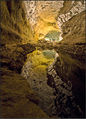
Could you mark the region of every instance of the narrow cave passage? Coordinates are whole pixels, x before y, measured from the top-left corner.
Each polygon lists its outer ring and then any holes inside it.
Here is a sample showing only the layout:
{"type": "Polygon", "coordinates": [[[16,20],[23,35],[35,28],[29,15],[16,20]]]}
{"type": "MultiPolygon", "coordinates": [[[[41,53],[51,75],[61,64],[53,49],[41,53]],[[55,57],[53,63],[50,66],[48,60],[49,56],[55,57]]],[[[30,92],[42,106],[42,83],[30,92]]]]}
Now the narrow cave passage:
{"type": "MultiPolygon", "coordinates": [[[[80,107],[76,102],[75,97],[73,93],[72,87],[73,87],[71,82],[70,80],[70,76],[68,77],[67,76],[66,68],[69,72],[72,72],[72,69],[71,62],[73,66],[74,65],[73,62],[77,62],[74,60],[70,58],[72,57],[68,56],[63,56],[69,59],[67,61],[71,63],[66,65],[68,65],[68,67],[62,66],[63,65],[61,59],[59,58],[61,58],[56,51],[52,50],[48,50],[51,48],[52,49],[60,43],[64,43],[62,36],[64,29],[62,26],[63,30],[62,32],[61,26],[62,24],[71,18],[71,15],[67,16],[67,19],[64,19],[64,16],[60,18],[59,16],[59,19],[57,13],[58,14],[60,10],[63,5],[63,2],[49,2],[39,1],[37,2],[29,2],[29,5],[27,1],[26,3],[25,1],[27,13],[27,17],[30,21],[33,32],[34,35],[40,50],[37,50],[27,56],[27,60],[22,70],[22,76],[24,76],[30,84],[32,88],[35,92],[39,98],[39,104],[38,104],[43,110],[45,112],[51,117],[77,117],[77,115],[83,115],[82,109],[80,107]],[[65,81],[66,82],[63,81],[64,77],[63,78],[64,72],[67,78],[67,82],[65,81]],[[56,69],[55,70],[55,66],[57,62],[58,60],[58,65],[62,65],[56,69]],[[60,71],[60,72],[62,76],[58,75],[59,69],[59,68],[63,67],[62,68],[60,71]],[[43,47],[47,47],[48,46],[47,50],[43,50],[43,47]],[[54,7],[55,3],[58,7],[54,7]],[[51,7],[51,9],[47,9],[50,7],[51,7]],[[31,18],[29,17],[31,14],[31,18]],[[51,6],[52,3],[52,8],[51,6]],[[30,8],[27,7],[29,6],[30,8]]],[[[70,32],[69,28],[64,34],[67,34],[67,31],[70,32]]],[[[66,37],[66,40],[68,43],[67,39],[66,37]]],[[[68,74],[68,75],[71,74],[71,73],[68,74]]],[[[72,13],[67,13],[70,14],[72,13]]]]}
{"type": "MultiPolygon", "coordinates": [[[[50,9],[51,14],[49,14],[48,8],[46,9],[42,9],[41,7],[44,3],[43,1],[39,2],[41,1],[35,2],[35,1],[33,2],[25,2],[27,14],[27,18],[30,20],[31,27],[34,35],[35,41],[33,42],[37,41],[37,44],[38,46],[35,51],[27,55],[27,60],[24,65],[22,71],[21,75],[26,78],[31,87],[39,98],[39,102],[38,104],[41,108],[46,113],[51,117],[58,117],[59,115],[57,112],[57,108],[55,104],[56,95],[54,95],[56,91],[55,89],[56,88],[51,86],[54,82],[54,77],[53,79],[51,78],[49,79],[51,83],[51,85],[48,81],[48,77],[49,73],[48,71],[53,70],[53,66],[55,62],[57,57],[59,56],[57,52],[54,49],[53,45],[54,45],[60,41],[62,40],[61,31],[59,27],[55,18],[56,15],[55,12],[58,11],[59,8],[54,10],[57,10],[53,12],[53,8],[54,9],[53,7],[51,11],[50,9]],[[49,44],[49,48],[45,48],[48,46],[49,44]],[[28,17],[31,15],[33,17],[28,17]],[[51,46],[51,51],[50,49],[51,46]],[[52,70],[51,68],[52,66],[52,70]],[[41,10],[38,10],[39,9],[41,10]]],[[[59,80],[60,79],[58,75],[57,78],[58,76],[57,80],[59,80]]],[[[51,74],[54,75],[56,74],[51,74]]],[[[54,3],[53,5],[55,5],[54,3]]]]}
{"type": "Polygon", "coordinates": [[[25,1],[17,0],[0,0],[0,11],[1,15],[0,27],[1,34],[0,41],[0,77],[0,85],[1,83],[0,90],[0,109],[1,111],[0,118],[60,118],[85,118],[85,73],[86,69],[85,64],[85,49],[86,51],[85,32],[85,2],[84,0],[74,1],[67,1],[63,0],[55,1],[48,1],[32,0],[28,1],[24,0],[25,1]]]}

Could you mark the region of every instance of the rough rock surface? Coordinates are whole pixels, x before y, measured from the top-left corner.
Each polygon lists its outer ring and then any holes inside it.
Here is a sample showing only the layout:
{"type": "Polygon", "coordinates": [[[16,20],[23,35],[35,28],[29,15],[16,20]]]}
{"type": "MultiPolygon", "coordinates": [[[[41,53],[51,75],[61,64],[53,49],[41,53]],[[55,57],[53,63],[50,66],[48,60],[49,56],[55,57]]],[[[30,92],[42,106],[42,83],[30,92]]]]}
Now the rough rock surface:
{"type": "MultiPolygon", "coordinates": [[[[44,35],[46,35],[49,31],[54,30],[58,31],[62,31],[63,34],[62,27],[61,29],[62,24],[69,20],[78,14],[85,10],[85,1],[79,0],[81,1],[24,1],[26,7],[27,19],[29,19],[29,20],[31,24],[31,26],[34,32],[35,35],[36,33],[36,37],[39,38],[39,39],[44,37],[44,35]]],[[[62,37],[61,38],[62,40],[62,37]]]]}
{"type": "MultiPolygon", "coordinates": [[[[83,1],[58,1],[45,1],[47,2],[41,1],[30,1],[29,13],[28,14],[33,16],[27,16],[32,19],[30,21],[34,27],[34,34],[32,32],[30,25],[27,21],[24,10],[25,9],[21,0],[17,1],[13,0],[11,1],[0,1],[0,9],[1,14],[0,19],[1,19],[0,26],[1,31],[0,44],[1,45],[0,49],[1,77],[0,81],[1,85],[0,89],[1,91],[0,97],[1,101],[1,109],[2,113],[1,118],[5,118],[6,117],[11,118],[16,117],[20,118],[25,117],[23,118],[36,117],[49,117],[37,106],[39,103],[39,99],[35,93],[31,89],[29,85],[25,79],[19,74],[24,63],[26,58],[26,54],[27,54],[35,50],[35,46],[31,44],[33,40],[33,35],[38,35],[37,37],[41,37],[45,34],[52,29],[60,31],[61,28],[63,40],[57,44],[57,43],[53,44],[43,41],[39,41],[38,45],[39,49],[48,48],[52,49],[53,47],[59,53],[59,57],[56,58],[55,64],[49,67],[47,76],[49,81],[45,81],[44,84],[49,85],[48,89],[55,90],[54,95],[54,99],[53,113],[54,117],[75,117],[79,118],[85,117],[85,109],[84,105],[85,103],[85,73],[86,69],[84,63],[85,65],[85,47],[86,43],[85,42],[85,7],[83,1]],[[41,9],[37,10],[36,11],[36,7],[41,9]],[[46,31],[45,27],[48,28],[46,31]],[[39,32],[41,28],[41,33],[39,32]],[[38,29],[38,34],[36,33],[38,29]],[[59,8],[56,7],[59,6],[59,8]],[[44,12],[44,14],[41,13],[44,12]]],[[[50,110],[51,112],[51,104],[50,110]]]]}
{"type": "Polygon", "coordinates": [[[59,2],[55,1],[24,1],[26,8],[27,13],[27,17],[29,20],[32,28],[37,39],[40,39],[44,37],[44,35],[46,35],[49,31],[53,30],[60,31],[60,29],[59,29],[55,18],[57,17],[58,12],[63,5],[63,2],[65,1],[57,1],[59,2]]]}
{"type": "Polygon", "coordinates": [[[31,117],[35,118],[35,117],[39,118],[44,117],[48,117],[37,105],[39,101],[39,99],[32,90],[29,84],[22,76],[14,71],[7,69],[7,67],[3,67],[5,68],[0,68],[1,76],[0,85],[1,83],[0,88],[0,116],[2,118],[33,118],[31,117]]]}
{"type": "MultiPolygon", "coordinates": [[[[54,66],[54,68],[57,74],[58,75],[60,76],[62,80],[70,86],[70,81],[72,84],[72,91],[74,96],[75,94],[75,100],[76,102],[80,107],[83,113],[82,117],[83,115],[84,117],[85,106],[84,108],[85,100],[85,69],[86,71],[84,64],[83,62],[82,64],[82,59],[81,61],[77,59],[79,58],[72,58],[71,55],[75,56],[74,55],[74,54],[67,52],[66,53],[62,52],[64,47],[66,49],[68,48],[66,44],[66,47],[63,46],[59,55],[59,57],[56,62],[54,66]]],[[[77,55],[80,57],[81,57],[79,54],[77,55]]]]}
{"type": "Polygon", "coordinates": [[[78,2],[74,1],[65,1],[63,4],[63,6],[60,10],[59,14],[60,14],[57,20],[57,21],[60,27],[61,26],[62,26],[63,23],[71,19],[71,18],[85,10],[85,1],[76,1],[78,2]]]}
{"type": "MultiPolygon", "coordinates": [[[[58,115],[58,117],[69,118],[69,117],[72,118],[77,117],[81,117],[83,116],[83,112],[80,107],[75,101],[75,96],[73,95],[72,88],[72,84],[68,79],[68,84],[66,83],[60,78],[55,70],[55,64],[57,60],[55,60],[53,64],[48,67],[48,71],[47,74],[48,80],[47,82],[49,86],[55,89],[54,93],[55,97],[54,102],[55,103],[54,108],[54,114],[55,116],[58,115]]],[[[57,58],[59,58],[58,56],[57,58]]]]}
{"type": "Polygon", "coordinates": [[[62,38],[63,36],[63,40],[59,43],[59,48],[56,49],[57,52],[59,52],[59,58],[57,58],[57,60],[55,64],[55,68],[54,68],[57,74],[58,75],[60,76],[62,80],[68,84],[69,80],[72,84],[72,90],[73,94],[75,97],[76,105],[77,103],[80,107],[82,111],[82,117],[84,117],[85,112],[85,105],[84,107],[85,101],[85,73],[86,69],[84,63],[85,65],[85,44],[86,46],[85,39],[85,11],[84,4],[83,4],[79,2],[74,2],[72,8],[66,6],[69,4],[65,3],[63,10],[60,10],[60,13],[58,17],[62,15],[65,16],[66,13],[70,13],[71,9],[72,11],[72,17],[70,18],[64,19],[67,17],[63,18],[64,22],[60,22],[62,23],[61,28],[63,33],[62,38]],[[80,6],[81,4],[81,8],[80,6]]]}
{"type": "Polygon", "coordinates": [[[27,57],[25,56],[29,53],[30,53],[35,50],[35,47],[33,45],[29,44],[26,44],[22,45],[24,44],[18,45],[14,45],[4,44],[0,49],[0,62],[2,67],[7,66],[10,70],[14,70],[19,73],[21,72],[21,69],[27,57]]]}
{"type": "Polygon", "coordinates": [[[38,104],[43,110],[45,112],[51,117],[54,117],[54,111],[53,107],[55,107],[54,103],[55,97],[53,93],[54,93],[54,89],[47,84],[47,68],[54,60],[54,56],[56,55],[53,55],[57,53],[56,52],[52,50],[45,50],[43,51],[37,50],[33,52],[29,54],[28,53],[28,57],[22,69],[22,73],[21,73],[23,77],[25,77],[31,86],[32,88],[39,98],[39,100],[38,104]],[[43,54],[44,52],[45,54],[45,55],[43,54]]]}
{"type": "Polygon", "coordinates": [[[49,117],[37,106],[39,98],[38,100],[38,98],[32,90],[31,88],[25,79],[20,75],[21,69],[27,57],[25,56],[29,53],[35,50],[35,46],[27,42],[29,42],[34,38],[30,29],[30,25],[27,22],[24,11],[24,7],[22,3],[22,1],[17,1],[17,2],[14,0],[11,1],[0,1],[0,13],[1,11],[0,20],[1,18],[0,27],[1,30],[0,35],[0,65],[1,63],[0,72],[0,95],[0,118],[32,118],[49,117]]]}
{"type": "MultiPolygon", "coordinates": [[[[59,53],[59,58],[57,58],[57,60],[54,65],[54,69],[57,74],[60,78],[61,76],[62,81],[60,79],[60,83],[61,82],[65,81],[66,85],[72,85],[71,90],[73,94],[76,105],[76,108],[78,104],[79,105],[77,109],[76,110],[78,109],[77,113],[73,115],[73,114],[71,115],[70,110],[69,113],[70,113],[69,115],[79,117],[77,116],[81,116],[84,117],[84,113],[85,109],[84,110],[85,98],[85,76],[85,71],[86,69],[84,65],[85,63],[85,44],[86,46],[85,39],[85,1],[80,0],[82,1],[59,1],[59,8],[57,7],[56,9],[58,2],[54,1],[47,2],[42,1],[36,2],[32,2],[30,5],[30,9],[28,9],[28,16],[31,15],[31,20],[29,16],[29,18],[31,23],[33,23],[32,28],[36,24],[41,20],[42,20],[41,25],[44,23],[43,19],[41,19],[39,18],[43,16],[39,14],[42,14],[42,10],[47,12],[49,10],[48,7],[51,6],[52,6],[54,13],[54,10],[57,11],[56,16],[52,16],[56,18],[56,19],[60,29],[61,29],[62,33],[63,40],[58,44],[50,45],[51,49],[54,45],[55,50],[59,53]],[[34,8],[32,12],[32,10],[33,6],[34,8]],[[81,111],[79,111],[79,108],[80,108],[81,111]],[[56,7],[55,5],[56,3],[56,7]],[[53,6],[54,4],[54,8],[53,6]],[[37,9],[38,8],[40,9],[37,9]],[[79,115],[78,113],[79,112],[79,115]]],[[[52,23],[52,18],[47,15],[45,18],[46,14],[44,17],[44,21],[46,18],[48,22],[49,19],[47,18],[51,18],[50,22],[52,23]]],[[[59,91],[61,87],[62,88],[61,84],[60,86],[59,84],[59,91]]],[[[69,116],[67,115],[66,115],[62,112],[64,116],[69,116]]],[[[40,40],[40,47],[42,42],[40,40]]],[[[63,97],[61,99],[65,100],[63,95],[63,97]]],[[[41,37],[44,34],[40,34],[41,37]]],[[[41,47],[46,47],[46,45],[41,47]]],[[[58,102],[58,97],[57,99],[57,104],[58,102]]],[[[65,114],[66,114],[66,110],[65,109],[65,114]]],[[[56,25],[50,24],[54,26],[56,25]]],[[[51,12],[50,12],[51,14],[53,13],[51,12]]],[[[47,48],[49,46],[48,44],[47,48]]],[[[69,102],[72,103],[72,102],[73,101],[69,102]]],[[[55,20],[54,22],[56,22],[55,20]]],[[[48,13],[49,15],[49,12],[48,13]]],[[[67,100],[67,97],[66,98],[67,100]]],[[[72,111],[72,108],[71,109],[72,111]]]]}

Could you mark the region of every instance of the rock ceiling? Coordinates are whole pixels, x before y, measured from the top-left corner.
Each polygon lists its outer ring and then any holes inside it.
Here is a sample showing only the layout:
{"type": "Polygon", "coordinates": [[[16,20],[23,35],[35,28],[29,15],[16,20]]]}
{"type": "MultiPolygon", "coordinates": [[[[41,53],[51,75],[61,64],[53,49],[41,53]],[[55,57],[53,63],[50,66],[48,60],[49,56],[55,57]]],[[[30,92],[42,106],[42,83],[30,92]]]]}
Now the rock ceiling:
{"type": "Polygon", "coordinates": [[[48,32],[53,30],[57,31],[61,31],[60,25],[61,27],[62,23],[68,20],[72,17],[78,13],[79,13],[85,9],[85,6],[83,6],[83,2],[79,1],[78,2],[74,1],[67,1],[67,5],[66,2],[62,1],[24,1],[25,3],[27,14],[27,18],[30,22],[32,29],[34,32],[35,37],[36,39],[40,39],[44,38],[44,37],[48,32]],[[58,18],[58,16],[60,9],[62,13],[61,14],[58,18]],[[62,12],[63,11],[65,12],[62,12]]]}
{"type": "Polygon", "coordinates": [[[53,30],[60,31],[60,30],[56,21],[56,18],[58,14],[58,12],[63,5],[63,1],[58,2],[56,1],[25,1],[25,3],[27,11],[27,17],[30,21],[31,25],[34,30],[35,34],[36,32],[37,39],[38,37],[41,38],[50,31],[53,30]]]}

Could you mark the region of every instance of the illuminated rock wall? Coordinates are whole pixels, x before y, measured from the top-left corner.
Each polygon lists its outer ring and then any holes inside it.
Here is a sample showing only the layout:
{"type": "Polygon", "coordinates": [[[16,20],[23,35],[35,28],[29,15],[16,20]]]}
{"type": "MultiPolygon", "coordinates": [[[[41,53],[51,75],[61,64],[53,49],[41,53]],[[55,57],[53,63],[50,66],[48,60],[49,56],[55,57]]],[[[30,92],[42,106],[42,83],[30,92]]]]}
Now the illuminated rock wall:
{"type": "Polygon", "coordinates": [[[64,1],[66,2],[62,1],[27,1],[23,2],[25,3],[27,14],[27,19],[29,19],[31,26],[34,32],[36,38],[39,39],[43,39],[46,34],[50,31],[52,30],[61,31],[60,39],[62,40],[62,32],[63,32],[61,27],[63,23],[71,19],[71,18],[79,13],[80,13],[85,10],[85,5],[83,1],[64,1]]]}
{"type": "Polygon", "coordinates": [[[57,24],[56,18],[60,9],[63,5],[63,1],[57,1],[59,2],[55,1],[25,1],[26,8],[27,12],[27,17],[30,21],[33,31],[34,29],[34,33],[35,33],[37,38],[42,39],[44,36],[45,35],[50,31],[53,30],[60,31],[59,27],[58,26],[58,22],[57,24]]]}

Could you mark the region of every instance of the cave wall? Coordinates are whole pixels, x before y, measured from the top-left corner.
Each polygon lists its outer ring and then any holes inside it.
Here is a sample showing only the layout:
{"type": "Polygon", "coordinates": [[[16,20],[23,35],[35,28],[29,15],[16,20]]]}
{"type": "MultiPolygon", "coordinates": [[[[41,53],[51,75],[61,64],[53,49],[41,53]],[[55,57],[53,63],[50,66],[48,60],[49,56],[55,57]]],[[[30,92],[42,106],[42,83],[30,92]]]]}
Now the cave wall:
{"type": "Polygon", "coordinates": [[[58,17],[59,21],[61,20],[61,22],[60,26],[62,30],[62,35],[63,39],[59,44],[59,48],[56,49],[57,52],[59,52],[59,58],[57,58],[57,60],[55,64],[55,69],[57,73],[62,79],[65,82],[69,85],[72,84],[72,90],[76,98],[76,103],[81,106],[79,107],[81,108],[83,113],[83,118],[85,115],[85,73],[86,69],[85,64],[85,30],[85,15],[86,15],[84,6],[83,2],[78,1],[76,2],[70,3],[69,7],[66,5],[68,5],[68,1],[67,4],[65,1],[65,4],[63,8],[61,9],[58,17]],[[66,20],[67,17],[65,17],[67,13],[70,13],[71,9],[74,9],[72,12],[71,18],[69,18],[66,20]],[[73,8],[77,8],[74,6],[78,6],[77,9],[75,9],[73,8]],[[61,18],[61,16],[65,16],[62,19],[61,18]],[[79,6],[81,5],[82,7],[79,6]],[[70,7],[71,6],[73,7],[70,7]]]}
{"type": "Polygon", "coordinates": [[[1,8],[0,10],[1,14],[0,31],[1,29],[0,39],[0,43],[1,47],[0,52],[1,50],[0,54],[1,58],[0,61],[2,66],[6,65],[13,70],[15,69],[16,71],[20,72],[22,66],[26,57],[25,55],[30,52],[34,50],[35,48],[34,46],[30,45],[30,39],[32,42],[33,37],[30,27],[30,26],[27,20],[26,19],[24,9],[24,3],[23,5],[21,1],[15,2],[17,1],[14,0],[10,1],[2,1],[0,2],[1,8]]]}
{"type": "Polygon", "coordinates": [[[26,80],[21,75],[21,69],[27,57],[25,56],[29,53],[35,50],[35,46],[31,44],[30,43],[30,39],[32,42],[33,36],[33,35],[29,24],[26,18],[26,16],[24,10],[24,5],[22,2],[22,1],[9,0],[7,1],[0,1],[0,32],[0,75],[0,117],[3,118],[21,118],[44,117],[48,117],[37,105],[39,100],[35,93],[32,90],[26,80]]]}
{"type": "Polygon", "coordinates": [[[3,34],[0,42],[4,44],[4,42],[10,44],[11,42],[11,44],[16,42],[17,44],[23,42],[21,43],[26,43],[31,42],[29,41],[33,39],[32,31],[31,33],[30,25],[27,20],[25,14],[25,8],[23,3],[22,5],[22,1],[18,1],[16,2],[15,0],[9,1],[9,0],[6,2],[7,1],[2,1],[0,2],[1,6],[1,17],[0,15],[1,19],[0,17],[1,21],[0,23],[1,29],[1,33],[3,34]],[[10,37],[9,39],[10,35],[12,37],[12,41],[11,39],[9,43],[9,41],[10,37]],[[7,39],[5,38],[6,36],[7,34],[7,39]]]}
{"type": "MultiPolygon", "coordinates": [[[[29,85],[26,81],[21,75],[20,77],[21,69],[26,59],[26,55],[31,52],[35,50],[35,47],[32,42],[34,39],[33,34],[31,30],[32,28],[26,18],[24,9],[26,9],[22,3],[22,1],[18,1],[13,0],[11,1],[7,0],[9,1],[0,1],[0,10],[1,14],[0,19],[1,20],[0,25],[1,34],[0,39],[0,60],[1,68],[0,66],[1,78],[0,82],[1,84],[0,90],[1,92],[0,96],[1,102],[1,118],[6,117],[10,118],[17,117],[28,117],[26,118],[33,117],[49,117],[37,106],[39,98],[38,100],[38,98],[31,89],[29,85]]],[[[84,98],[85,94],[84,90],[85,74],[85,43],[85,16],[83,0],[82,2],[73,2],[75,1],[67,2],[69,1],[60,4],[61,0],[59,3],[59,7],[63,7],[62,8],[59,13],[59,14],[55,13],[57,17],[58,16],[55,21],[55,22],[49,22],[51,21],[46,22],[48,26],[52,26],[56,27],[56,21],[57,19],[57,22],[62,31],[63,35],[63,39],[55,48],[55,49],[59,54],[60,57],[57,60],[54,67],[58,75],[59,75],[69,86],[71,81],[72,85],[73,92],[76,98],[76,101],[80,106],[82,110],[83,116],[84,118],[84,103],[85,105],[84,98]],[[65,19],[68,14],[67,20],[65,19]],[[71,13],[71,9],[72,11],[72,16],[71,13]],[[73,9],[75,8],[76,10],[73,9]]],[[[36,18],[40,20],[42,20],[38,17],[39,16],[35,17],[34,13],[30,13],[33,15],[31,21],[34,25],[34,19],[36,18]]],[[[46,4],[43,6],[44,3],[42,1],[40,8],[41,10],[45,8],[46,4]]],[[[32,9],[34,7],[31,7],[31,11],[32,9]]],[[[53,3],[54,7],[55,3],[53,3]]],[[[52,5],[52,1],[51,4],[49,5],[52,5]]],[[[51,10],[54,11],[54,9],[51,10]]],[[[43,47],[42,43],[41,44],[43,47]]]]}
{"type": "MultiPolygon", "coordinates": [[[[79,40],[81,39],[83,39],[81,40],[82,43],[84,41],[85,42],[84,40],[84,37],[85,37],[85,2],[84,1],[77,1],[77,2],[76,1],[72,1],[70,2],[70,1],[64,2],[63,7],[60,10],[58,18],[57,19],[60,28],[61,27],[62,30],[62,33],[63,35],[62,36],[65,39],[65,42],[69,42],[70,41],[70,42],[73,43],[73,42],[80,42],[79,40]],[[69,41],[68,39],[70,39],[69,41]],[[70,40],[72,40],[72,42],[70,40]],[[82,37],[82,38],[79,38],[82,37]],[[76,39],[77,39],[77,40],[76,39]],[[83,41],[82,40],[83,40],[83,41]]],[[[64,40],[63,40],[64,41],[64,40]]]]}

